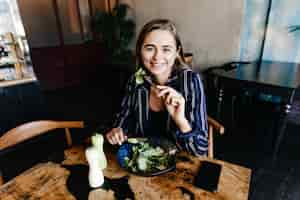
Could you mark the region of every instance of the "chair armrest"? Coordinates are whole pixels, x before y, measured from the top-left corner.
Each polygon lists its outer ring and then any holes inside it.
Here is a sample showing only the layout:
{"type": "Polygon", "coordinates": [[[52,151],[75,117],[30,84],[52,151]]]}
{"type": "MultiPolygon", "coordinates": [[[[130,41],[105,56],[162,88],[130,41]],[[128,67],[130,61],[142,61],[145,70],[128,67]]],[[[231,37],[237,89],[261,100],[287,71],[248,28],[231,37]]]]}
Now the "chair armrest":
{"type": "Polygon", "coordinates": [[[213,134],[214,130],[217,130],[221,135],[224,134],[225,130],[224,126],[219,123],[219,122],[212,118],[208,116],[207,120],[208,122],[208,157],[212,159],[214,158],[214,143],[213,134]]]}
{"type": "Polygon", "coordinates": [[[208,116],[207,120],[209,125],[210,125],[221,134],[224,134],[225,130],[224,126],[222,125],[217,121],[209,116],[208,116]]]}

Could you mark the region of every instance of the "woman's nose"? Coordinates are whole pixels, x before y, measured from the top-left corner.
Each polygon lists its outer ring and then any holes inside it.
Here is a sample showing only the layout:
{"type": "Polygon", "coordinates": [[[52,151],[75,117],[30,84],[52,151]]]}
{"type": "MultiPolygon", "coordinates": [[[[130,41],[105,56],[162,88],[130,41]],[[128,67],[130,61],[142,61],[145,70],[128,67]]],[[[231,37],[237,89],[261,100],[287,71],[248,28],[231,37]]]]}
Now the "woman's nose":
{"type": "Polygon", "coordinates": [[[163,55],[161,51],[160,50],[156,50],[153,56],[153,59],[157,60],[161,59],[163,55]]]}

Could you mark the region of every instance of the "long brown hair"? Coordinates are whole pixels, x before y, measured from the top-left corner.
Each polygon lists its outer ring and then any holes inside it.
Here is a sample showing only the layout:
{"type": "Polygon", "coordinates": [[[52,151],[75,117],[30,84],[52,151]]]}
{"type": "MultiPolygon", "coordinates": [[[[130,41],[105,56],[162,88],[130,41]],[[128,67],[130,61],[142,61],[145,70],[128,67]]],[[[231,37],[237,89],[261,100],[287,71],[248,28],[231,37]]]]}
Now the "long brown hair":
{"type": "Polygon", "coordinates": [[[181,41],[176,29],[174,23],[167,19],[154,19],[149,22],[143,26],[142,30],[141,30],[137,40],[136,47],[136,61],[137,67],[144,67],[143,64],[141,57],[141,51],[143,43],[147,35],[151,32],[155,30],[164,30],[169,31],[174,38],[176,43],[176,50],[178,51],[178,55],[175,61],[175,66],[177,67],[181,65],[186,66],[187,66],[186,62],[185,62],[183,49],[181,41]]]}

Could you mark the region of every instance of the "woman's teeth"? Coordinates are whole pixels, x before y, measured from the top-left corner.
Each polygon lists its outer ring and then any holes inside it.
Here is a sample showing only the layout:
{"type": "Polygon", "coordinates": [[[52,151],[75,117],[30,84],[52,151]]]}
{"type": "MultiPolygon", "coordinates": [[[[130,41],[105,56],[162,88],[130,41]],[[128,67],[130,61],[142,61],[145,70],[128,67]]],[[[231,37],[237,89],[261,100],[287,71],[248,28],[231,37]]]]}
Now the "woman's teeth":
{"type": "Polygon", "coordinates": [[[162,63],[153,63],[153,66],[156,67],[160,67],[164,64],[162,63]]]}

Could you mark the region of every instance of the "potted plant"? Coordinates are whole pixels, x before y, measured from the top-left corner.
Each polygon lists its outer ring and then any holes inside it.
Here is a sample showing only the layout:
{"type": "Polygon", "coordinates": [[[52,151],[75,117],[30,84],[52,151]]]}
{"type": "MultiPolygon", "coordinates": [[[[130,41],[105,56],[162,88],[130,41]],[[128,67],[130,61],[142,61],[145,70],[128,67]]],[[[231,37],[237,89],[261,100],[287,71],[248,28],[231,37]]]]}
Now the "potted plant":
{"type": "Polygon", "coordinates": [[[135,24],[134,20],[128,17],[127,14],[130,7],[126,4],[117,4],[112,10],[107,12],[103,11],[97,11],[92,21],[92,28],[96,36],[96,40],[98,40],[103,46],[106,53],[106,57],[110,64],[127,64],[132,63],[133,58],[132,53],[133,52],[129,49],[129,45],[134,36],[135,32],[135,24]]]}

